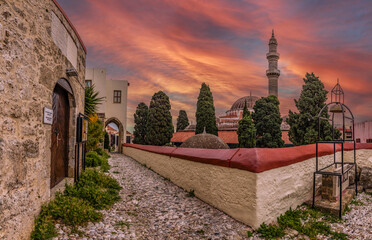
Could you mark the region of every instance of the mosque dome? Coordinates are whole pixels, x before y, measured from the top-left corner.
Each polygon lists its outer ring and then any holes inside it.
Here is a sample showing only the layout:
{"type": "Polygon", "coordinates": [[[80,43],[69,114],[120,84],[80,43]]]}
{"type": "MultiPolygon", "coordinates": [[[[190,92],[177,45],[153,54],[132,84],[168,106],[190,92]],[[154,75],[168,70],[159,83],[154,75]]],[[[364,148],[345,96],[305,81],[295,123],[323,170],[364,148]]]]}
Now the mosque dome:
{"type": "Polygon", "coordinates": [[[230,110],[231,111],[240,110],[244,109],[245,103],[246,101],[248,109],[249,108],[254,108],[252,107],[256,104],[254,103],[260,98],[256,96],[244,96],[246,97],[239,98],[232,106],[230,110]]]}
{"type": "Polygon", "coordinates": [[[229,149],[229,146],[220,138],[212,134],[208,134],[204,132],[205,133],[195,135],[189,138],[185,141],[182,143],[180,147],[185,148],[193,148],[214,149],[229,149]]]}

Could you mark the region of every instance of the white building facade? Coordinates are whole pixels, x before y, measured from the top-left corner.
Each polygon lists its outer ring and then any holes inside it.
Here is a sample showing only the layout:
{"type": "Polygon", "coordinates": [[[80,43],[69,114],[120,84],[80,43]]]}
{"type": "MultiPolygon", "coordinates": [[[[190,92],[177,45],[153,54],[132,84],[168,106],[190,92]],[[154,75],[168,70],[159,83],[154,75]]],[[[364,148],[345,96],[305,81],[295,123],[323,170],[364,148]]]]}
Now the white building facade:
{"type": "Polygon", "coordinates": [[[99,92],[99,97],[105,97],[104,102],[98,106],[98,110],[97,111],[99,119],[104,122],[105,128],[109,123],[114,123],[118,126],[119,130],[118,151],[121,152],[122,150],[122,144],[125,143],[127,128],[127,103],[128,89],[129,83],[125,80],[108,80],[106,76],[106,69],[102,68],[87,68],[85,77],[86,75],[85,85],[88,86],[95,85],[95,90],[99,92]]]}

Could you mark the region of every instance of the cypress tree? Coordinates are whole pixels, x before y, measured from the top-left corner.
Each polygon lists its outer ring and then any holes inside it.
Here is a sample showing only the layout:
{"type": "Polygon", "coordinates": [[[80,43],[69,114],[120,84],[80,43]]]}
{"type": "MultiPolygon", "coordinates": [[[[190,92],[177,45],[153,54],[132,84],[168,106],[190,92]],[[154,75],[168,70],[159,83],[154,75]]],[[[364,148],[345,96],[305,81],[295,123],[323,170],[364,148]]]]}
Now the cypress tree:
{"type": "MultiPolygon", "coordinates": [[[[312,73],[306,73],[305,78],[303,78],[304,84],[302,88],[301,94],[298,100],[294,99],[295,103],[299,113],[289,111],[287,122],[290,125],[289,136],[290,141],[295,145],[299,145],[315,143],[318,138],[318,119],[317,117],[321,109],[325,106],[328,92],[324,88],[324,86],[320,79],[312,73]]],[[[320,140],[332,140],[332,126],[326,121],[321,121],[320,140]]],[[[336,128],[335,133],[335,138],[339,138],[341,134],[336,128]]],[[[328,111],[324,111],[322,117],[329,118],[328,111]]]]}
{"type": "Polygon", "coordinates": [[[254,148],[256,145],[256,129],[253,122],[252,123],[252,118],[250,112],[249,112],[247,107],[247,103],[245,101],[245,105],[243,111],[243,117],[239,122],[237,133],[238,134],[239,146],[241,148],[254,148]]]}
{"type": "Polygon", "coordinates": [[[209,86],[204,83],[203,83],[201,87],[200,92],[198,97],[196,115],[196,129],[195,134],[198,134],[203,132],[205,127],[207,133],[213,134],[217,136],[218,136],[218,130],[216,120],[214,103],[213,102],[213,96],[211,91],[210,90],[209,86]]]}
{"type": "Polygon", "coordinates": [[[184,130],[189,124],[189,122],[186,111],[184,110],[180,110],[179,113],[179,115],[177,119],[177,125],[176,132],[181,131],[179,130],[184,130]]]}
{"type": "Polygon", "coordinates": [[[134,131],[134,136],[133,143],[138,144],[146,144],[145,138],[146,134],[146,129],[148,118],[148,107],[145,103],[141,102],[142,103],[139,103],[136,109],[136,111],[134,115],[134,124],[135,122],[134,131]]]}
{"type": "Polygon", "coordinates": [[[258,138],[256,143],[257,147],[268,148],[279,148],[284,146],[284,142],[282,139],[282,135],[280,127],[282,122],[282,120],[280,116],[279,105],[280,104],[278,98],[272,95],[271,96],[260,98],[262,99],[257,100],[254,106],[253,120],[257,131],[258,138]]]}
{"type": "Polygon", "coordinates": [[[104,141],[104,149],[109,149],[109,136],[107,132],[105,130],[104,141]]]}
{"type": "Polygon", "coordinates": [[[162,146],[169,143],[173,135],[174,129],[172,121],[172,117],[170,112],[171,106],[169,100],[169,98],[164,92],[160,91],[153,95],[152,99],[150,103],[148,118],[146,130],[147,131],[146,136],[146,140],[147,144],[151,145],[162,146]]]}

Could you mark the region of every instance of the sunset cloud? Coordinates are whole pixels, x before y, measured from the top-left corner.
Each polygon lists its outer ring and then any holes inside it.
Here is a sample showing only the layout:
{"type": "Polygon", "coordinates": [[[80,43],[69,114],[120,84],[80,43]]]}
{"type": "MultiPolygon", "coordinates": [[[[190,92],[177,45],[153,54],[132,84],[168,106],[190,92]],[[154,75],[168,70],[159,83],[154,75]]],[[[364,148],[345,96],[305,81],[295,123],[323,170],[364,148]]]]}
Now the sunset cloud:
{"type": "Polygon", "coordinates": [[[79,32],[88,50],[87,67],[106,67],[110,79],[127,79],[130,83],[128,102],[128,128],[133,129],[133,114],[138,103],[142,101],[148,104],[153,94],[162,89],[171,99],[173,119],[175,122],[179,109],[185,109],[190,119],[194,120],[197,98],[202,81],[209,84],[213,93],[217,115],[222,114],[229,109],[235,100],[250,93],[259,96],[267,96],[267,80],[265,73],[267,66],[266,56],[271,29],[275,29],[280,56],[279,67],[281,74],[279,81],[279,96],[282,114],[286,115],[289,109],[295,110],[293,98],[298,98],[303,84],[302,79],[306,72],[314,72],[324,83],[329,91],[339,78],[345,93],[345,103],[350,106],[358,121],[372,119],[372,84],[370,79],[372,56],[372,4],[367,1],[250,1],[231,1],[227,0],[203,1],[138,0],[134,1],[104,0],[58,0],[79,32]]]}

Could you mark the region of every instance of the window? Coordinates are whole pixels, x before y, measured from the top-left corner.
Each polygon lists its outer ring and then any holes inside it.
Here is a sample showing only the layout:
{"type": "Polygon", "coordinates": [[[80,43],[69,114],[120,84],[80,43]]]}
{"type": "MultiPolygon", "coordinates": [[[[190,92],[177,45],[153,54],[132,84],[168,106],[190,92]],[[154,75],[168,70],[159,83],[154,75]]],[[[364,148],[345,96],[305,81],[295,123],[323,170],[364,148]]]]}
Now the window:
{"type": "Polygon", "coordinates": [[[360,138],[357,138],[356,141],[356,143],[360,143],[360,138]]]}
{"type": "Polygon", "coordinates": [[[368,143],[372,143],[372,139],[367,139],[366,142],[368,143]]]}
{"type": "Polygon", "coordinates": [[[113,98],[114,101],[112,102],[117,103],[121,103],[121,91],[119,90],[114,90],[114,100],[113,98]]]}
{"type": "Polygon", "coordinates": [[[92,85],[92,80],[85,80],[85,85],[86,89],[87,87],[91,87],[92,85]]]}

